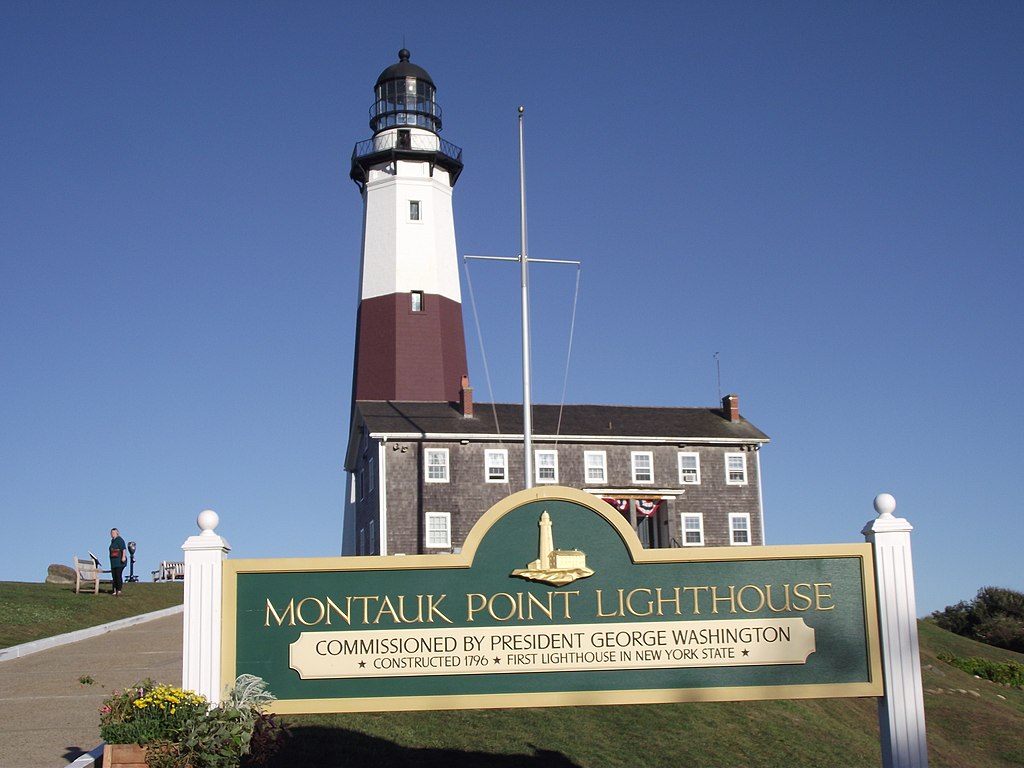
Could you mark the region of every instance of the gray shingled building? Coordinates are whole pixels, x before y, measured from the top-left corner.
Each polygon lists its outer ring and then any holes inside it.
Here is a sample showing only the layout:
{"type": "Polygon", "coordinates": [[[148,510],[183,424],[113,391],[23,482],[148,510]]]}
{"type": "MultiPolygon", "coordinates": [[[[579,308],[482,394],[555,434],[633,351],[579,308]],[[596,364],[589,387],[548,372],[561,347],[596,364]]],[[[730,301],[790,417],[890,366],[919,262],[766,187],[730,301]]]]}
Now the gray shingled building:
{"type": "MultiPolygon", "coordinates": [[[[580,488],[610,502],[631,522],[646,547],[661,547],[758,545],[764,543],[759,450],[770,438],[738,414],[738,398],[732,394],[723,399],[723,408],[691,408],[584,405],[538,405],[533,408],[534,485],[557,484],[580,488]]],[[[447,552],[458,550],[475,521],[495,502],[524,487],[523,466],[522,406],[514,404],[473,404],[467,395],[462,403],[357,401],[346,463],[353,476],[351,505],[357,554],[381,554],[447,552]]]]}

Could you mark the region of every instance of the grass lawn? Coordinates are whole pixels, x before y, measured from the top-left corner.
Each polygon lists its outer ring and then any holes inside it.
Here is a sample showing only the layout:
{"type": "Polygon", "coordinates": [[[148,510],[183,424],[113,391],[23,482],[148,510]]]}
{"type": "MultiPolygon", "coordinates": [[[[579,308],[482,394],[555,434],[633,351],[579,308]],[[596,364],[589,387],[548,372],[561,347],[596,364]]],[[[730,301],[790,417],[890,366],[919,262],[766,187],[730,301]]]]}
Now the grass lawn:
{"type": "Polygon", "coordinates": [[[0,649],[182,604],[183,600],[183,587],[182,583],[127,583],[120,597],[114,598],[109,592],[109,584],[105,585],[101,582],[101,591],[97,596],[90,592],[75,594],[74,586],[39,583],[0,582],[0,649]]]}
{"type": "MultiPolygon", "coordinates": [[[[631,765],[653,768],[778,768],[881,768],[876,699],[823,699],[632,706],[291,716],[284,719],[293,733],[284,750],[270,765],[274,768],[299,765],[315,768],[342,765],[396,766],[402,768],[513,768],[624,768],[631,765]]],[[[943,631],[929,622],[919,622],[930,768],[1007,768],[1024,765],[1024,692],[973,677],[937,659],[938,652],[1024,662],[1024,655],[993,648],[943,631]]]]}

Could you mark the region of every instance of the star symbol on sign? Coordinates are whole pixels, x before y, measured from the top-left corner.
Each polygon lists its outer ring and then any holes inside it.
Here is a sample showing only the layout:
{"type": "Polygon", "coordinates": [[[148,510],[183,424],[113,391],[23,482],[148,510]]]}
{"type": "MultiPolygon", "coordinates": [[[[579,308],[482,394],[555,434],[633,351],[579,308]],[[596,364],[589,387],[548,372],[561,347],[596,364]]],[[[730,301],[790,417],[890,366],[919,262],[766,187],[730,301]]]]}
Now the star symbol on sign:
{"type": "Polygon", "coordinates": [[[361,668],[365,668],[366,664],[366,662],[362,660],[359,663],[359,667],[361,668]]]}
{"type": "Polygon", "coordinates": [[[494,662],[496,665],[500,663],[500,657],[494,657],[494,662]]]}
{"type": "Polygon", "coordinates": [[[749,650],[747,649],[743,649],[742,654],[744,656],[748,656],[749,654],[749,650]]]}

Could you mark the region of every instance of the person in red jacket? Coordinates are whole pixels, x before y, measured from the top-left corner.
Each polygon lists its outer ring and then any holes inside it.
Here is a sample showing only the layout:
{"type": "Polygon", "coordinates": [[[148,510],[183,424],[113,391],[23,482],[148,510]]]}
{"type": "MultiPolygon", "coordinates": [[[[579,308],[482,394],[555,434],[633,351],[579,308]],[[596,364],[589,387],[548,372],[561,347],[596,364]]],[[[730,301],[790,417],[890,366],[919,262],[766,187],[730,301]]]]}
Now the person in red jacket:
{"type": "Polygon", "coordinates": [[[113,595],[117,596],[121,595],[123,583],[123,571],[127,561],[127,549],[123,538],[121,537],[117,528],[112,528],[110,532],[111,540],[109,547],[109,554],[113,586],[113,595]]]}

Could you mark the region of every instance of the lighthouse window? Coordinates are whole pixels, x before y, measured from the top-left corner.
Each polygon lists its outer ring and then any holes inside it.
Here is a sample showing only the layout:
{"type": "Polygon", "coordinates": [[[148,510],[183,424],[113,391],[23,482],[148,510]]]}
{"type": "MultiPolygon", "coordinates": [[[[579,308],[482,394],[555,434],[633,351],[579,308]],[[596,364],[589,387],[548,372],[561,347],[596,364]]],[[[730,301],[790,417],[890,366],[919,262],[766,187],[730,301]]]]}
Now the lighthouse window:
{"type": "Polygon", "coordinates": [[[420,312],[424,311],[423,298],[423,291],[412,291],[410,295],[411,299],[411,303],[410,308],[412,312],[420,312]]]}
{"type": "Polygon", "coordinates": [[[421,221],[421,203],[417,200],[409,200],[409,217],[410,221],[421,221]]]}

